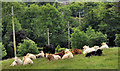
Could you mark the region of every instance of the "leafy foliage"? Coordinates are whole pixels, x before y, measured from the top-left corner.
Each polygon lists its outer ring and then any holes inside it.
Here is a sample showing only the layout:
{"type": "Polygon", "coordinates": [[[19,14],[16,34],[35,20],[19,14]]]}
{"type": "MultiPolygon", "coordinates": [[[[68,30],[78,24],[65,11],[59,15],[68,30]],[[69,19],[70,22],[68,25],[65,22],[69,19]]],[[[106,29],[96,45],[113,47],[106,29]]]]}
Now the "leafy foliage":
{"type": "Polygon", "coordinates": [[[89,45],[89,46],[93,47],[91,46],[99,45],[100,46],[102,42],[107,42],[107,35],[106,34],[104,35],[103,33],[98,31],[96,33],[94,29],[91,29],[93,28],[89,26],[87,29],[86,34],[88,35],[89,39],[88,41],[89,45]]]}
{"type": "Polygon", "coordinates": [[[35,44],[35,42],[28,40],[24,39],[24,42],[23,43],[19,43],[19,46],[16,47],[18,47],[17,51],[19,55],[20,54],[22,56],[26,55],[27,53],[31,53],[35,54],[38,53],[37,44],[35,44]]]}
{"type": "Polygon", "coordinates": [[[88,44],[89,36],[88,38],[88,34],[87,36],[83,31],[81,31],[77,28],[73,31],[75,32],[71,34],[71,39],[70,37],[71,43],[71,47],[74,48],[79,48],[79,49],[83,47],[83,46],[88,44]]]}
{"type": "Polygon", "coordinates": [[[115,37],[116,35],[115,41],[114,39],[116,46],[120,46],[120,34],[116,34],[115,37]]]}
{"type": "Polygon", "coordinates": [[[53,34],[50,37],[50,43],[56,45],[61,43],[62,42],[66,42],[66,40],[62,40],[62,39],[66,39],[64,32],[65,32],[65,26],[63,21],[63,17],[55,7],[49,4],[44,5],[39,7],[38,5],[32,4],[31,3],[30,7],[26,7],[26,8],[23,15],[25,16],[19,21],[23,24],[21,25],[24,31],[25,31],[27,36],[31,38],[30,39],[34,40],[38,45],[39,46],[41,47],[45,45],[46,43],[47,45],[47,35],[44,34],[47,33],[47,29],[48,27],[50,31],[49,32],[53,34]],[[57,40],[61,40],[62,41],[57,41],[57,40]],[[38,43],[40,42],[42,41],[42,43],[38,43]],[[27,24],[24,24],[25,23],[27,24]]]}
{"type": "Polygon", "coordinates": [[[57,51],[61,48],[59,44],[55,49],[55,51],[59,52],[57,51]]]}
{"type": "Polygon", "coordinates": [[[58,52],[60,52],[66,49],[67,48],[62,48],[58,49],[58,52]]]}
{"type": "MultiPolygon", "coordinates": [[[[24,32],[21,30],[17,32],[15,32],[16,44],[17,47],[18,43],[22,43],[23,41],[22,40],[27,38],[25,32],[24,32]]],[[[14,42],[13,41],[13,33],[11,33],[10,37],[10,41],[14,42]]]]}
{"type": "Polygon", "coordinates": [[[0,44],[0,57],[3,57],[7,55],[6,49],[5,49],[3,44],[2,43],[1,41],[0,44]],[[2,52],[2,53],[1,54],[1,52],[2,52]]]}

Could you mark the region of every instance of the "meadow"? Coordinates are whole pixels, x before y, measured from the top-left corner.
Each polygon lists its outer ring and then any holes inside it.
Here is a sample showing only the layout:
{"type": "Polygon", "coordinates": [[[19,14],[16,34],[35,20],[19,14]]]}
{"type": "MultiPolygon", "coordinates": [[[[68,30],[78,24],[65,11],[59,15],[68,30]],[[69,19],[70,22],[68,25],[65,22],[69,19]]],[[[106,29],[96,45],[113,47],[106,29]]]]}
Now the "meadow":
{"type": "MultiPolygon", "coordinates": [[[[118,48],[114,47],[115,48],[104,49],[103,54],[102,56],[91,56],[90,58],[86,57],[84,57],[86,56],[82,54],[76,55],[75,55],[73,59],[68,59],[53,61],[48,61],[48,60],[44,58],[39,58],[32,61],[35,63],[27,65],[26,65],[10,66],[10,64],[15,60],[11,59],[7,59],[0,62],[2,62],[2,69],[118,69],[118,48]]],[[[21,58],[22,60],[22,57],[21,58]]]]}

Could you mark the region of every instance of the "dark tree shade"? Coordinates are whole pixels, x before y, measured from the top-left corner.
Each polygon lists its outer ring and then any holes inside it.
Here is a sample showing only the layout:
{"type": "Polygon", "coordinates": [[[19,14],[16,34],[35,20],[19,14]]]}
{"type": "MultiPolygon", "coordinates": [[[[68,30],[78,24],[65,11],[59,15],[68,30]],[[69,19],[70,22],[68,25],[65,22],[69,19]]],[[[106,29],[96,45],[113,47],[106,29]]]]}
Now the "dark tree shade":
{"type": "MultiPolygon", "coordinates": [[[[18,43],[23,43],[23,41],[22,40],[27,38],[25,32],[24,33],[21,29],[20,31],[16,32],[15,33],[16,45],[18,45],[18,43]]],[[[13,41],[13,33],[11,33],[10,37],[10,41],[13,41]]]]}

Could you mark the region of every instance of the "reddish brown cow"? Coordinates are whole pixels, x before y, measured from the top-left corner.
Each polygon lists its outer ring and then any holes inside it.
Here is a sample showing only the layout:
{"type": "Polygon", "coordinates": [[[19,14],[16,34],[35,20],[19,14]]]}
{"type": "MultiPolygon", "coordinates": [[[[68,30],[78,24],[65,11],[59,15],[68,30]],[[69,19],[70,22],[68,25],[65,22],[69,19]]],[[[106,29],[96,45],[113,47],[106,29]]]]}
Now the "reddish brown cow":
{"type": "Polygon", "coordinates": [[[60,52],[53,55],[57,55],[61,56],[61,59],[65,53],[64,49],[63,51],[60,52]]]}
{"type": "Polygon", "coordinates": [[[72,53],[73,55],[77,54],[81,54],[81,50],[79,49],[73,49],[72,53]]]}

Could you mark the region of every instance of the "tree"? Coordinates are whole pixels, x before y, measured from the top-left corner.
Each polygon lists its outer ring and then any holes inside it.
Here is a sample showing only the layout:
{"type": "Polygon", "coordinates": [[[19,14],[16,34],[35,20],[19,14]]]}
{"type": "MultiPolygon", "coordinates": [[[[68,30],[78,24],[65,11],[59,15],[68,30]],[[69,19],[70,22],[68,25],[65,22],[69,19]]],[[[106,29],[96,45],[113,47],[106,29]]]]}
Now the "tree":
{"type": "Polygon", "coordinates": [[[10,36],[12,32],[12,28],[13,30],[12,25],[12,18],[11,5],[13,5],[14,9],[14,17],[15,31],[18,31],[22,29],[21,26],[21,25],[18,18],[20,18],[20,15],[21,13],[24,9],[23,5],[24,7],[24,3],[20,2],[22,3],[16,2],[3,2],[2,5],[2,41],[6,50],[7,54],[5,57],[6,58],[13,57],[14,56],[13,52],[13,48],[10,46],[12,45],[10,41],[10,36]]]}
{"type": "Polygon", "coordinates": [[[114,3],[110,3],[106,2],[107,3],[100,3],[94,2],[92,3],[85,3],[84,7],[85,7],[84,13],[84,17],[83,22],[81,26],[82,30],[86,31],[89,26],[93,26],[91,27],[96,31],[100,31],[105,34],[107,34],[107,38],[109,39],[109,44],[110,46],[114,46],[115,44],[114,40],[115,38],[115,34],[120,33],[119,31],[120,27],[119,23],[120,23],[119,19],[120,19],[119,13],[115,11],[115,8],[114,3]]]}
{"type": "Polygon", "coordinates": [[[94,32],[96,31],[93,29],[92,28],[90,25],[87,29],[86,34],[86,36],[87,34],[89,38],[88,43],[89,41],[89,46],[93,47],[93,46],[97,45],[95,46],[100,46],[102,42],[107,42],[107,35],[105,33],[105,35],[99,31],[94,32]]]}
{"type": "Polygon", "coordinates": [[[79,13],[77,12],[83,12],[84,7],[84,3],[82,2],[74,2],[76,3],[72,3],[68,6],[72,14],[71,16],[75,17],[79,17],[79,13]]]}
{"type": "Polygon", "coordinates": [[[71,47],[74,48],[81,48],[85,45],[88,45],[88,39],[89,41],[88,35],[87,35],[82,31],[81,31],[77,28],[73,31],[75,32],[71,34],[71,39],[70,37],[71,43],[71,47]]]}
{"type": "Polygon", "coordinates": [[[39,7],[38,5],[32,4],[31,3],[30,7],[26,7],[26,8],[23,15],[25,16],[20,20],[20,21],[22,25],[21,25],[23,29],[23,31],[25,31],[27,36],[31,39],[35,41],[38,45],[39,46],[41,47],[45,45],[46,43],[47,45],[47,35],[43,34],[46,33],[47,33],[47,28],[49,28],[50,32],[51,34],[52,32],[52,36],[50,36],[50,43],[56,46],[57,46],[57,44],[65,43],[67,41],[62,39],[66,39],[66,37],[64,33],[65,32],[64,28],[65,30],[65,24],[63,18],[63,17],[59,11],[53,6],[49,4],[44,5],[39,7]],[[27,24],[24,24],[25,23],[27,24]],[[61,41],[58,41],[59,40],[61,41]],[[41,42],[43,43],[40,43],[41,42]]]}

